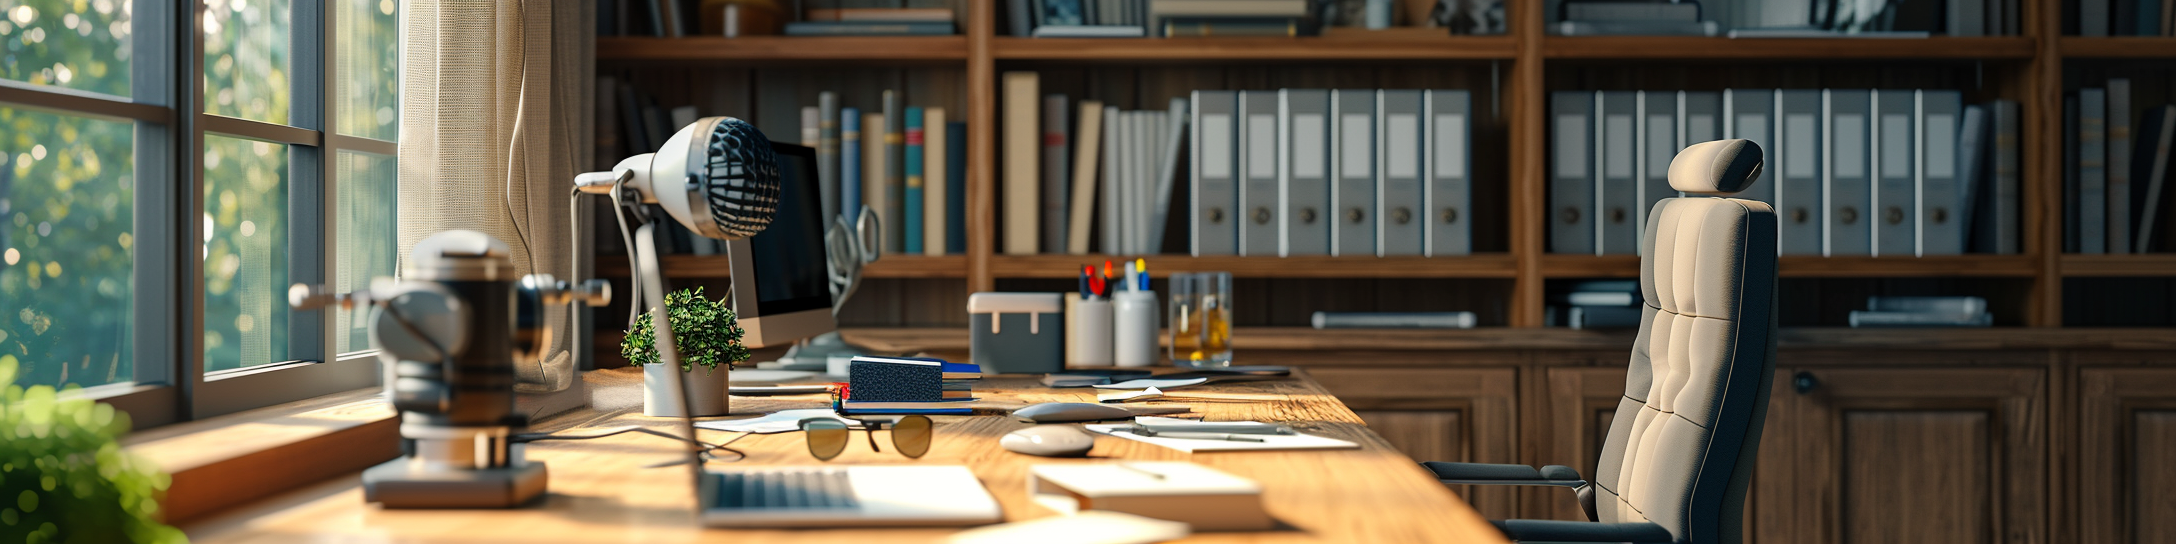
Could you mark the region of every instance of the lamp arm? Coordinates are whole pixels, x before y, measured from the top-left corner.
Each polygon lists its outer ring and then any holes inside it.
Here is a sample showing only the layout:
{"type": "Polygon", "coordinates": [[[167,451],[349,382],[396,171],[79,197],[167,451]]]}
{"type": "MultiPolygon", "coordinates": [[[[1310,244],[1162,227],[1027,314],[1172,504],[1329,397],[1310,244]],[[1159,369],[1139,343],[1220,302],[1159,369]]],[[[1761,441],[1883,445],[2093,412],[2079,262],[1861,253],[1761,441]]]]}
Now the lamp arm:
{"type": "MultiPolygon", "coordinates": [[[[690,443],[696,440],[696,432],[691,411],[691,402],[680,369],[680,359],[664,295],[667,290],[657,256],[654,233],[655,223],[645,222],[635,231],[636,257],[634,263],[635,275],[651,285],[638,300],[649,304],[655,339],[654,345],[659,355],[658,364],[664,365],[664,385],[675,392],[667,397],[676,402],[681,424],[681,431],[690,443]]],[[[709,492],[710,482],[703,477],[702,446],[687,444],[688,465],[691,477],[696,483],[696,505],[700,508],[709,492]]]]}

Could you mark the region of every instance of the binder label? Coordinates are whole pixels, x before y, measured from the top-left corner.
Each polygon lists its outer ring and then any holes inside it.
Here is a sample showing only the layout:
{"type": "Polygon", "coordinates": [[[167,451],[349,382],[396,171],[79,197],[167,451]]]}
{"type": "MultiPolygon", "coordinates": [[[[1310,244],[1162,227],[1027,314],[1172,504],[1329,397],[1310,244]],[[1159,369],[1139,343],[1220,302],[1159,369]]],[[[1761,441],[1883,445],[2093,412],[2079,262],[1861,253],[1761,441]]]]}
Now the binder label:
{"type": "Polygon", "coordinates": [[[1714,128],[1717,123],[1714,114],[1697,113],[1689,115],[1688,142],[1693,143],[1702,143],[1717,140],[1714,128]]]}
{"type": "Polygon", "coordinates": [[[1403,178],[1410,178],[1419,176],[1417,160],[1419,143],[1417,137],[1419,126],[1418,116],[1413,114],[1390,114],[1386,120],[1386,133],[1398,136],[1390,138],[1385,142],[1388,164],[1386,175],[1390,177],[1403,178]]]}
{"type": "Polygon", "coordinates": [[[1372,120],[1370,114],[1343,114],[1340,119],[1341,127],[1340,134],[1344,135],[1340,143],[1341,177],[1350,178],[1367,177],[1371,175],[1372,152],[1373,140],[1367,136],[1371,131],[1372,120]]]}
{"type": "Polygon", "coordinates": [[[1465,114],[1442,114],[1435,116],[1435,147],[1433,151],[1436,161],[1435,176],[1441,178],[1462,179],[1466,170],[1466,118],[1465,114]]]}
{"type": "Polygon", "coordinates": [[[1817,156],[1815,136],[1815,116],[1811,114],[1787,114],[1784,119],[1784,132],[1785,159],[1783,166],[1786,177],[1797,178],[1809,178],[1816,175],[1815,160],[1817,156]]]}
{"type": "MultiPolygon", "coordinates": [[[[1231,143],[1228,138],[1212,137],[1201,137],[1202,176],[1206,178],[1229,178],[1231,174],[1231,143]]],[[[1232,133],[1232,119],[1229,114],[1215,113],[1203,113],[1200,129],[1204,135],[1223,135],[1232,133]]]]}
{"type": "MultiPolygon", "coordinates": [[[[1910,153],[1902,152],[1905,147],[1890,147],[1881,153],[1881,177],[1912,177],[1911,167],[1912,157],[1910,153]]],[[[1881,142],[1911,142],[1912,138],[1909,114],[1882,114],[1880,120],[1881,126],[1881,142]]]]}
{"type": "MultiPolygon", "coordinates": [[[[1957,134],[1953,127],[1957,126],[1955,115],[1945,113],[1941,114],[1930,113],[1926,117],[1928,129],[1925,136],[1926,156],[1931,157],[1955,157],[1956,138],[1957,134]]],[[[1926,165],[1928,177],[1945,178],[1954,176],[1956,164],[1952,161],[1930,160],[1926,165]]]]}
{"type": "Polygon", "coordinates": [[[1864,155],[1867,148],[1866,138],[1866,117],[1859,114],[1837,114],[1833,120],[1835,128],[1834,136],[1837,149],[1830,165],[1837,177],[1859,177],[1865,175],[1864,155]]]}
{"type": "Polygon", "coordinates": [[[1303,113],[1292,115],[1291,142],[1293,178],[1319,178],[1325,175],[1325,158],[1320,151],[1325,147],[1324,141],[1327,129],[1325,116],[1321,114],[1303,113]]]}
{"type": "Polygon", "coordinates": [[[1606,155],[1604,160],[1605,178],[1628,178],[1633,175],[1634,159],[1634,151],[1631,145],[1623,145],[1634,141],[1634,117],[1629,114],[1611,114],[1604,117],[1605,125],[1604,129],[1606,145],[1604,151],[1606,155]]]}
{"type": "Polygon", "coordinates": [[[1587,162],[1586,119],[1580,115],[1557,115],[1555,122],[1556,147],[1558,151],[1556,168],[1560,176],[1587,171],[1587,162]]]}
{"type": "Polygon", "coordinates": [[[1252,179],[1274,179],[1276,175],[1276,159],[1275,114],[1248,114],[1247,151],[1247,178],[1252,179]]]}

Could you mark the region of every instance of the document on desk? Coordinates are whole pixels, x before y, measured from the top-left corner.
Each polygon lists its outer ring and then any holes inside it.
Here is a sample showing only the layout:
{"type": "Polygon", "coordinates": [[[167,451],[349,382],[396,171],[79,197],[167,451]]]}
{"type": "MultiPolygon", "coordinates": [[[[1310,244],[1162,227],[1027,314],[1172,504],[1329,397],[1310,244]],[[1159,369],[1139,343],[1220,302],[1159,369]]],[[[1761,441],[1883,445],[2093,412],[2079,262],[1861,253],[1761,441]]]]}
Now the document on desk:
{"type": "Polygon", "coordinates": [[[759,434],[770,434],[795,431],[799,430],[799,423],[802,419],[827,417],[852,425],[852,422],[840,417],[834,410],[827,408],[784,410],[756,418],[714,421],[705,421],[694,423],[699,428],[732,432],[747,432],[759,434]]]}
{"type": "Polygon", "coordinates": [[[1150,388],[1169,389],[1203,384],[1209,381],[1209,377],[1195,377],[1194,378],[1172,379],[1143,378],[1116,383],[1092,385],[1100,389],[1146,389],[1150,388]]]}
{"type": "MultiPolygon", "coordinates": [[[[1129,431],[1133,424],[1091,424],[1084,427],[1093,432],[1148,443],[1188,453],[1230,451],[1312,450],[1321,449],[1357,449],[1359,445],[1353,442],[1301,433],[1295,434],[1249,434],[1245,436],[1260,441],[1242,441],[1144,436],[1129,431]]],[[[1169,425],[1186,421],[1167,418],[1144,418],[1137,418],[1137,422],[1169,425]]],[[[1212,422],[1204,424],[1226,425],[1233,422],[1212,422]]]]}

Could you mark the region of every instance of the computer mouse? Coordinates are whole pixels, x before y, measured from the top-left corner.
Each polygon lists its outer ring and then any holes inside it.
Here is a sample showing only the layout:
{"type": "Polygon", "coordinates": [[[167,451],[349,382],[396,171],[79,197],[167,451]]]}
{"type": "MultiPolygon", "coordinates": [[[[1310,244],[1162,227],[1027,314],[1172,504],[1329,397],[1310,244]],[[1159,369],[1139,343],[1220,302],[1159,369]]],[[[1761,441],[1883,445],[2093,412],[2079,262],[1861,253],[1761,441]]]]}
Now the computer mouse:
{"type": "Polygon", "coordinates": [[[1015,409],[1010,413],[1018,420],[1033,423],[1054,423],[1113,420],[1131,420],[1136,414],[1123,408],[1095,403],[1042,403],[1015,409]]]}
{"type": "Polygon", "coordinates": [[[1082,457],[1094,447],[1094,438],[1087,432],[1071,426],[1055,425],[1040,425],[1015,431],[1000,438],[1000,444],[1004,449],[1018,453],[1048,457],[1082,457]]]}

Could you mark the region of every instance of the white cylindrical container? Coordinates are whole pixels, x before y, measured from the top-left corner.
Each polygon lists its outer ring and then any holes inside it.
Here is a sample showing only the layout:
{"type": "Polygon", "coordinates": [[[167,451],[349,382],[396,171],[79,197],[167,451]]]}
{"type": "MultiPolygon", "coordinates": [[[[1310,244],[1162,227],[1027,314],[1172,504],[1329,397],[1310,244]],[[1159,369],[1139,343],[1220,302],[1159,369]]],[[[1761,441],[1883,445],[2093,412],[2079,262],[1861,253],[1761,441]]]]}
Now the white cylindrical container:
{"type": "Polygon", "coordinates": [[[675,394],[667,382],[671,377],[666,372],[679,372],[681,385],[686,388],[690,411],[694,417],[701,417],[729,415],[729,369],[724,367],[712,369],[698,366],[691,371],[683,372],[678,369],[669,369],[663,364],[643,365],[644,379],[644,415],[655,417],[684,417],[688,415],[675,411],[678,401],[669,396],[675,394]]]}
{"type": "Polygon", "coordinates": [[[1396,3],[1392,0],[1367,0],[1365,4],[1365,28],[1372,30],[1380,30],[1392,27],[1396,3]]]}
{"type": "Polygon", "coordinates": [[[1113,358],[1116,366],[1125,367],[1141,367],[1152,366],[1158,359],[1159,316],[1161,310],[1154,291],[1119,291],[1113,296],[1112,305],[1114,324],[1113,358]]]}
{"type": "Polygon", "coordinates": [[[1066,366],[1112,366],[1114,362],[1113,350],[1114,346],[1113,330],[1114,320],[1112,302],[1104,299],[1083,299],[1077,296],[1066,296],[1066,366]]]}

